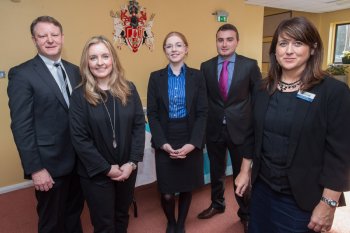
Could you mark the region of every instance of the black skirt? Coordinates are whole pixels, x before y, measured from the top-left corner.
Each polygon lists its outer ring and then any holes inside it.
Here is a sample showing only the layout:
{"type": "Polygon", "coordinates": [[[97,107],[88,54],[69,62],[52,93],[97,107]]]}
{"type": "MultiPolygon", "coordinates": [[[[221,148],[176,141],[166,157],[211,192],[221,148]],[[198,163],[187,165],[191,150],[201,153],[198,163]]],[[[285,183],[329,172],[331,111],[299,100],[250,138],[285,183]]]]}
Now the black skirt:
{"type": "MultiPolygon", "coordinates": [[[[203,164],[203,150],[196,148],[191,152],[189,153],[185,159],[171,159],[168,153],[160,149],[156,149],[155,154],[157,179],[158,187],[161,193],[166,193],[187,192],[204,185],[203,164]]],[[[168,143],[175,149],[178,149],[189,142],[190,133],[187,122],[187,119],[170,119],[168,123],[167,138],[168,143]]]]}

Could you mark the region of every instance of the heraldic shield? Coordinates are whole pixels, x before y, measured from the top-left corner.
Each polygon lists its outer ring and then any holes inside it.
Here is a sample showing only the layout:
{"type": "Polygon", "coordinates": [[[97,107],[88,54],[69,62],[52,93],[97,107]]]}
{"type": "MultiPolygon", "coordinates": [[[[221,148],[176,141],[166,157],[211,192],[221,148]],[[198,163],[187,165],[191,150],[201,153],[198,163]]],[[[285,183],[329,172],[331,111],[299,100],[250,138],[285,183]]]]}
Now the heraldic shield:
{"type": "Polygon", "coordinates": [[[144,37],[144,28],[140,26],[138,26],[135,28],[131,27],[133,26],[128,26],[125,28],[126,32],[126,37],[125,37],[127,44],[132,50],[133,52],[137,52],[140,46],[142,45],[144,37]]]}

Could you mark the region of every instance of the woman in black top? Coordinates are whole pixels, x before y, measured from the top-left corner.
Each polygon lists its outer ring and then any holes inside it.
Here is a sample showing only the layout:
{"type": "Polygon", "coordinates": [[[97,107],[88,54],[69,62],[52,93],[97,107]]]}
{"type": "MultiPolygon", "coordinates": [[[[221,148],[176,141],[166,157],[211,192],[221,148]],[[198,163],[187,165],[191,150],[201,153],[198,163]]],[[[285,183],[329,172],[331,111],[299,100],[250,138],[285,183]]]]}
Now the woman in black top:
{"type": "Polygon", "coordinates": [[[95,233],[126,233],[129,219],[128,210],[132,201],[137,172],[136,170],[137,162],[142,161],[144,150],[145,135],[144,124],[145,120],[140,99],[135,86],[125,79],[124,72],[113,46],[107,39],[101,36],[90,38],[83,49],[80,68],[82,77],[82,82],[79,88],[75,90],[71,98],[70,115],[71,132],[74,147],[78,155],[78,173],[81,178],[81,184],[86,199],[95,233]]]}
{"type": "Polygon", "coordinates": [[[203,153],[204,137],[207,114],[207,107],[206,90],[203,76],[200,71],[191,68],[185,65],[184,60],[188,51],[188,44],[184,35],[178,32],[171,32],[165,38],[163,44],[163,49],[169,61],[169,65],[164,69],[153,72],[150,77],[148,86],[147,107],[147,113],[152,135],[152,144],[155,149],[157,179],[158,187],[161,193],[161,203],[168,222],[166,233],[180,233],[185,232],[185,221],[190,205],[192,196],[191,191],[199,186],[203,185],[203,153]],[[175,217],[175,193],[179,193],[179,208],[177,221],[175,217]]]}
{"type": "Polygon", "coordinates": [[[343,191],[350,190],[350,161],[349,157],[350,151],[349,139],[350,135],[350,92],[348,86],[332,78],[321,69],[323,53],[323,46],[317,29],[309,21],[302,17],[296,17],[281,22],[274,34],[270,49],[270,60],[271,64],[268,76],[254,94],[255,154],[253,162],[252,179],[253,187],[252,191],[249,232],[254,233],[279,232],[288,233],[329,231],[332,225],[335,209],[343,191]]]}

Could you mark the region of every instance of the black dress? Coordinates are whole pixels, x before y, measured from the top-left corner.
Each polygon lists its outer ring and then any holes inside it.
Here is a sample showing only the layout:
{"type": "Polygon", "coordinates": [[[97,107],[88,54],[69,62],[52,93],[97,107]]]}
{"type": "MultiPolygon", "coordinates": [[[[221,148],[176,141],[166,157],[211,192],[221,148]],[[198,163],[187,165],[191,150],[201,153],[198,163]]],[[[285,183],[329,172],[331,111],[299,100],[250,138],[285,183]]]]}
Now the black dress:
{"type": "MultiPolygon", "coordinates": [[[[166,193],[187,192],[204,185],[203,168],[203,150],[196,148],[191,152],[189,153],[185,159],[171,159],[168,153],[158,148],[155,153],[156,168],[158,187],[161,193],[166,193]]],[[[190,130],[188,129],[187,118],[183,118],[181,119],[169,119],[168,126],[168,143],[175,149],[181,148],[184,144],[188,143],[190,130]]]]}

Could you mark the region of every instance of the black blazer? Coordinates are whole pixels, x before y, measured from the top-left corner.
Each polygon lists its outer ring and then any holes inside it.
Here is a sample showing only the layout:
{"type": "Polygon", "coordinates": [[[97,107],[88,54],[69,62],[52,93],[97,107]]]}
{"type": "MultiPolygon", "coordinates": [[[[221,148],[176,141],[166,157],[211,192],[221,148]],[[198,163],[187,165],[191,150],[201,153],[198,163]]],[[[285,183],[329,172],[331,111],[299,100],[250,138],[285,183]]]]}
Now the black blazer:
{"type": "MultiPolygon", "coordinates": [[[[75,162],[75,153],[70,139],[69,126],[68,107],[58,86],[52,75],[39,55],[24,63],[10,69],[9,74],[8,94],[11,117],[11,127],[16,145],[19,153],[26,178],[29,178],[32,173],[44,168],[46,168],[52,177],[57,177],[69,174],[73,169],[75,162]]],[[[79,68],[72,64],[62,60],[71,85],[74,88],[80,80],[79,68]]]]}
{"type": "MultiPolygon", "coordinates": [[[[152,135],[152,144],[154,148],[159,149],[163,144],[167,143],[167,127],[169,116],[168,80],[168,67],[151,73],[148,85],[147,104],[147,114],[152,135]]],[[[189,143],[200,149],[204,147],[204,139],[207,114],[207,100],[205,83],[203,76],[200,71],[186,66],[185,90],[186,94],[186,107],[188,114],[188,125],[191,130],[189,143]]]]}
{"type": "MultiPolygon", "coordinates": [[[[350,145],[349,141],[350,137],[350,93],[349,88],[344,84],[332,78],[326,77],[321,83],[312,88],[309,92],[316,94],[314,101],[310,102],[298,98],[296,111],[293,120],[293,125],[290,134],[290,141],[288,149],[288,158],[289,162],[288,177],[291,187],[292,192],[299,206],[303,209],[311,212],[319,202],[324,188],[328,188],[337,191],[345,191],[350,189],[350,145]]],[[[253,162],[252,181],[255,181],[259,173],[264,125],[265,116],[270,98],[266,91],[257,88],[254,104],[255,144],[255,154],[253,162]]]]}
{"type": "Polygon", "coordinates": [[[118,112],[119,123],[116,127],[116,134],[118,146],[118,157],[113,153],[112,139],[109,135],[110,123],[106,121],[105,112],[103,102],[95,106],[88,103],[84,96],[83,86],[76,89],[71,97],[70,116],[70,125],[73,143],[78,155],[78,174],[84,177],[93,177],[97,175],[105,176],[104,172],[112,165],[116,164],[121,165],[129,161],[139,162],[143,159],[145,139],[145,119],[140,98],[135,86],[130,81],[131,95],[128,99],[126,106],[123,106],[120,100],[116,101],[118,112]]]}
{"type": "Polygon", "coordinates": [[[232,82],[229,88],[228,94],[228,98],[226,102],[222,99],[219,88],[218,79],[218,73],[217,69],[218,65],[218,56],[202,63],[200,68],[204,75],[206,82],[208,97],[209,108],[208,112],[207,131],[207,141],[216,141],[220,135],[224,116],[226,117],[227,127],[228,131],[233,142],[238,145],[242,145],[240,149],[241,154],[246,157],[250,157],[252,153],[252,142],[253,134],[251,100],[251,94],[257,81],[261,79],[261,74],[256,60],[251,59],[237,54],[236,57],[232,82]]]}

